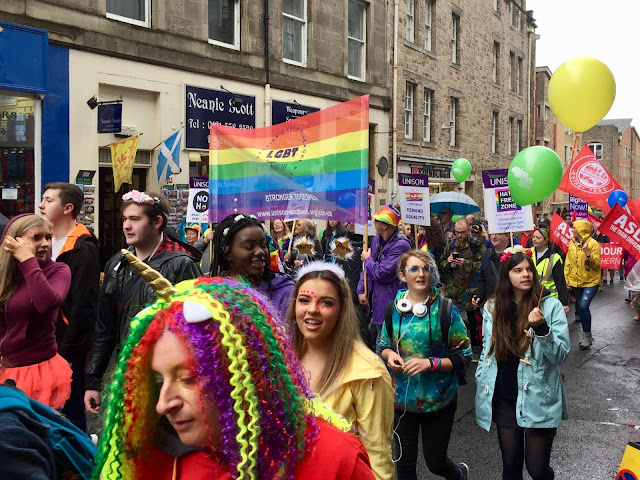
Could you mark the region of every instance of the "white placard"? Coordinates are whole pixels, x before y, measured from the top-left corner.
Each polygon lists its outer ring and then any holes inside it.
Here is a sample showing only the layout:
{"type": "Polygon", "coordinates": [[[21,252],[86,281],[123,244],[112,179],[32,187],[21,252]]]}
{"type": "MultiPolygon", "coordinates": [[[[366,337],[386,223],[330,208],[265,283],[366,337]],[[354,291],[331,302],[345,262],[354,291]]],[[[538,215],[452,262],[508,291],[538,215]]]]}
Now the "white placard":
{"type": "Polygon", "coordinates": [[[484,204],[485,216],[488,223],[489,233],[503,233],[533,230],[534,225],[531,205],[523,206],[518,206],[513,200],[507,182],[507,169],[493,170],[483,171],[484,204]]]}
{"type": "Polygon", "coordinates": [[[430,210],[429,195],[428,176],[423,174],[411,174],[399,173],[398,177],[402,222],[415,225],[430,226],[430,210]]]}

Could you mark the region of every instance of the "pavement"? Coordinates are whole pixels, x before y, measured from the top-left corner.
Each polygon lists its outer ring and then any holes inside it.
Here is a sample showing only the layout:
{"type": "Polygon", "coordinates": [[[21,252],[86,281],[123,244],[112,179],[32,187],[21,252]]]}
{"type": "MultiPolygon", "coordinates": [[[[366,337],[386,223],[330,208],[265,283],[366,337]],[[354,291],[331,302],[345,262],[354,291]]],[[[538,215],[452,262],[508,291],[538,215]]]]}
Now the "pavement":
{"type": "MultiPolygon", "coordinates": [[[[622,283],[617,281],[612,285],[604,285],[591,304],[593,345],[589,350],[580,350],[578,346],[582,325],[574,320],[573,305],[569,314],[571,350],[567,360],[560,368],[563,377],[569,410],[569,418],[559,429],[553,445],[551,464],[558,479],[602,480],[615,478],[627,443],[631,441],[640,441],[640,323],[632,320],[635,312],[623,301],[627,294],[622,283]]],[[[502,465],[495,427],[489,433],[477,426],[474,409],[475,381],[473,364],[467,375],[468,385],[461,387],[456,418],[450,443],[449,454],[453,461],[467,463],[470,468],[470,480],[497,480],[501,479],[502,465]]],[[[440,479],[429,472],[420,456],[418,467],[418,479],[440,479]]],[[[524,479],[531,479],[525,472],[524,479]]]]}

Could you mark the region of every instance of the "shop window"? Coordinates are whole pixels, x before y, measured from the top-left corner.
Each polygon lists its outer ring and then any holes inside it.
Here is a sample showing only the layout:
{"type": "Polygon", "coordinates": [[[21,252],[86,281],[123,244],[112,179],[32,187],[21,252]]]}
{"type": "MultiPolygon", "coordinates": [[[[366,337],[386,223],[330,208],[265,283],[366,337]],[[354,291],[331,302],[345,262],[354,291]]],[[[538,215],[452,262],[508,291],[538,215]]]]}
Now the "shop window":
{"type": "Polygon", "coordinates": [[[107,0],[107,11],[106,16],[108,18],[148,28],[151,26],[150,15],[151,9],[150,0],[107,0]]]}
{"type": "MultiPolygon", "coordinates": [[[[24,213],[32,213],[35,208],[35,160],[34,156],[35,98],[0,94],[0,212],[8,219],[16,215],[24,213]]],[[[0,216],[0,224],[7,221],[0,216]]]]}

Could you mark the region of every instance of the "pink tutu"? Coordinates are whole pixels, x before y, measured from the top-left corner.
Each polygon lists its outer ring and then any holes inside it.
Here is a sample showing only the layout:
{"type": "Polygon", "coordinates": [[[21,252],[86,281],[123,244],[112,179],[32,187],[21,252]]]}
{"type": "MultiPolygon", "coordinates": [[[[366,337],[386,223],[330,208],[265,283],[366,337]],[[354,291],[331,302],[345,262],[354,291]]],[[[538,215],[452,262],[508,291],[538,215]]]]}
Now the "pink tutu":
{"type": "Polygon", "coordinates": [[[71,394],[71,387],[72,371],[67,361],[57,353],[55,356],[46,361],[27,366],[8,368],[0,368],[0,383],[4,383],[8,379],[14,380],[17,387],[25,392],[29,397],[55,409],[61,409],[71,394]]]}

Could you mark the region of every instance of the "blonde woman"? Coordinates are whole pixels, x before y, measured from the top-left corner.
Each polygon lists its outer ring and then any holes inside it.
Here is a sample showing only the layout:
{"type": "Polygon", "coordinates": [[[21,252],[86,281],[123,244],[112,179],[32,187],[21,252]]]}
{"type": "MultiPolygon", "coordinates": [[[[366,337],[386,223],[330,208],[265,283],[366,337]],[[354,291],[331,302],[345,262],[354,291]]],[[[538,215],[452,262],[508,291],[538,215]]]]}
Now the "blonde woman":
{"type": "Polygon", "coordinates": [[[344,272],[338,265],[331,263],[313,262],[300,269],[293,296],[294,302],[289,308],[287,320],[291,333],[294,347],[303,367],[308,373],[311,388],[332,408],[352,422],[355,432],[367,451],[375,477],[379,480],[394,479],[394,467],[391,454],[394,392],[389,374],[378,356],[366,347],[360,338],[358,321],[344,272]]]}
{"type": "Polygon", "coordinates": [[[29,214],[15,217],[6,227],[2,239],[2,248],[0,252],[0,314],[4,319],[0,326],[0,384],[10,379],[31,398],[57,409],[61,409],[70,395],[72,371],[68,363],[57,352],[55,329],[58,312],[69,290],[71,275],[68,265],[51,261],[52,226],[45,218],[29,214]]]}
{"type": "Polygon", "coordinates": [[[320,241],[317,236],[317,227],[315,222],[309,219],[301,219],[296,221],[291,252],[287,252],[284,256],[284,260],[291,269],[297,269],[313,260],[323,260],[323,251],[320,241]]]}

